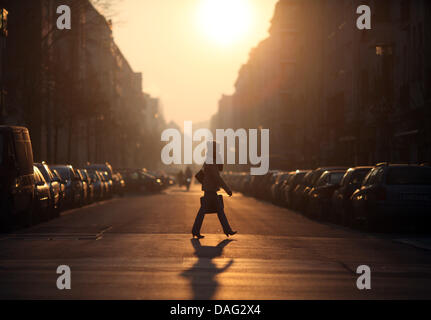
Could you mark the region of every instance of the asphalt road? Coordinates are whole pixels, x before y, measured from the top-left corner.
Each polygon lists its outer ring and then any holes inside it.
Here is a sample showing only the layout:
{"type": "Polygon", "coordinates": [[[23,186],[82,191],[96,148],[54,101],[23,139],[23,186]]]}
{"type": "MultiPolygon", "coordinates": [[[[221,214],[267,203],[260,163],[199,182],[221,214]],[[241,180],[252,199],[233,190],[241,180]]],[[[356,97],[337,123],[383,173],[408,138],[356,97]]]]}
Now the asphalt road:
{"type": "Polygon", "coordinates": [[[195,185],[190,192],[176,188],[169,189],[162,194],[119,198],[66,212],[58,219],[7,235],[0,235],[0,299],[262,299],[398,299],[431,298],[431,253],[428,239],[418,239],[403,235],[372,235],[310,220],[297,213],[237,193],[231,198],[224,197],[226,213],[233,229],[239,233],[228,240],[223,234],[216,215],[207,215],[202,229],[205,239],[191,241],[191,227],[199,206],[200,191],[195,185]],[[356,284],[357,277],[356,270],[359,265],[368,265],[371,269],[371,290],[358,290],[356,284]],[[71,270],[71,290],[58,290],[56,284],[58,275],[56,271],[59,265],[68,265],[71,270]]]}

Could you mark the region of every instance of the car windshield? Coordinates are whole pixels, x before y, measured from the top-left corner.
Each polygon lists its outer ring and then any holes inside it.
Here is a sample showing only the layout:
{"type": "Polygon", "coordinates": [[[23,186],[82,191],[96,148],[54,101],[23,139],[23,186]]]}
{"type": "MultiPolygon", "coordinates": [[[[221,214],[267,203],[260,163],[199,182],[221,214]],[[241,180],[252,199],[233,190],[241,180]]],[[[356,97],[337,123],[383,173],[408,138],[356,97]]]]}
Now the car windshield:
{"type": "Polygon", "coordinates": [[[59,174],[62,179],[66,180],[70,180],[70,170],[68,168],[62,167],[54,167],[55,169],[59,174]]]}
{"type": "Polygon", "coordinates": [[[363,181],[365,177],[370,171],[372,169],[361,169],[359,170],[355,170],[352,176],[352,178],[350,183],[353,184],[361,184],[363,181]]]}
{"type": "Polygon", "coordinates": [[[40,171],[42,174],[45,180],[45,181],[50,182],[51,180],[51,176],[50,178],[49,174],[44,166],[45,165],[39,164],[37,166],[40,171]]]}
{"type": "Polygon", "coordinates": [[[282,174],[279,178],[278,182],[282,182],[288,179],[289,178],[289,174],[282,174]]]}
{"type": "Polygon", "coordinates": [[[319,170],[314,172],[313,171],[312,177],[310,183],[310,185],[315,185],[319,179],[322,175],[322,173],[325,171],[319,170]]]}
{"type": "Polygon", "coordinates": [[[294,180],[293,183],[296,184],[300,183],[304,178],[306,174],[305,172],[300,172],[302,173],[299,173],[294,176],[294,180]]]}
{"type": "Polygon", "coordinates": [[[330,174],[330,183],[334,185],[339,184],[340,184],[341,181],[345,173],[343,172],[335,172],[330,174]]]}
{"type": "Polygon", "coordinates": [[[390,167],[387,174],[386,181],[387,185],[431,185],[431,167],[411,167],[405,166],[407,167],[390,167]]]}
{"type": "Polygon", "coordinates": [[[315,186],[320,187],[320,186],[324,186],[328,181],[328,173],[323,173],[317,181],[316,180],[315,186]]]}
{"type": "Polygon", "coordinates": [[[310,184],[310,180],[311,180],[313,176],[312,172],[309,172],[309,174],[308,172],[302,181],[302,183],[301,184],[305,186],[309,185],[310,184]]]}
{"type": "Polygon", "coordinates": [[[83,178],[84,179],[88,179],[87,172],[84,170],[80,170],[81,174],[83,178]]]}
{"type": "Polygon", "coordinates": [[[80,170],[76,170],[76,174],[79,180],[82,180],[80,181],[84,180],[84,178],[82,172],[80,170]]]}
{"type": "Polygon", "coordinates": [[[54,179],[59,181],[62,180],[62,179],[59,174],[57,170],[51,170],[52,173],[54,177],[54,179]]]}

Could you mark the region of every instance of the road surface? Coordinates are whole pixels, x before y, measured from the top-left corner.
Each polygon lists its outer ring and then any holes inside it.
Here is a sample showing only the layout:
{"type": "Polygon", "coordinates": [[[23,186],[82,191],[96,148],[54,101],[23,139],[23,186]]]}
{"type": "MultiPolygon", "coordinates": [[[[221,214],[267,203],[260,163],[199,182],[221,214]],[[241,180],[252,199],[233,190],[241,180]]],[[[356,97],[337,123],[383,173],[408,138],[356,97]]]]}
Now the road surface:
{"type": "Polygon", "coordinates": [[[428,239],[415,239],[401,235],[376,235],[363,233],[334,225],[312,221],[293,211],[238,194],[231,198],[225,197],[225,208],[232,227],[238,234],[228,239],[223,234],[216,215],[207,215],[204,221],[202,232],[206,237],[200,241],[191,239],[191,227],[199,205],[200,190],[196,185],[189,193],[176,187],[159,194],[118,198],[66,212],[59,218],[12,234],[0,235],[0,299],[243,299],[398,299],[431,298],[431,253],[428,239]],[[365,264],[371,268],[371,290],[358,290],[356,268],[365,264]],[[56,272],[58,265],[68,265],[71,271],[71,290],[59,290],[56,285],[59,276],[56,272]]]}

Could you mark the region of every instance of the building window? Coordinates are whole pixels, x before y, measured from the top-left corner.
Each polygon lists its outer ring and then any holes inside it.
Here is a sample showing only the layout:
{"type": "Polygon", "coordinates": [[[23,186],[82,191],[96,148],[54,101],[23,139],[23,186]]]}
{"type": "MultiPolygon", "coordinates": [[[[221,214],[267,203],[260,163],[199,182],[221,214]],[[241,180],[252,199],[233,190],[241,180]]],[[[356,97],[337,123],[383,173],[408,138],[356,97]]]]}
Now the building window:
{"type": "Polygon", "coordinates": [[[377,46],[376,47],[376,55],[379,56],[383,56],[392,55],[393,53],[393,47],[390,45],[379,45],[377,46]]]}

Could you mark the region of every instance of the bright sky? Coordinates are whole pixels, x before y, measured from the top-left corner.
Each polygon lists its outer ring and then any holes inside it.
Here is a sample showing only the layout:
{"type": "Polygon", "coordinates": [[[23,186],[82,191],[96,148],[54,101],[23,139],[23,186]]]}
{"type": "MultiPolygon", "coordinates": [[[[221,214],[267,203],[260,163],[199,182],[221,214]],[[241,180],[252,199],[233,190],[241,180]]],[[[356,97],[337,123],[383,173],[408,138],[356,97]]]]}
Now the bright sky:
{"type": "Polygon", "coordinates": [[[182,127],[185,120],[196,122],[206,121],[216,112],[218,101],[222,94],[231,94],[234,90],[234,84],[240,66],[247,61],[250,49],[267,36],[273,12],[277,0],[122,0],[116,8],[118,15],[115,20],[122,22],[114,26],[114,36],[116,42],[135,71],[143,73],[143,83],[144,91],[161,98],[165,117],[167,121],[173,120],[182,127]]]}

